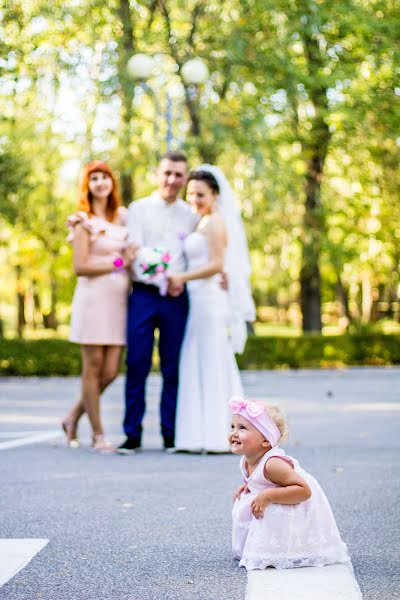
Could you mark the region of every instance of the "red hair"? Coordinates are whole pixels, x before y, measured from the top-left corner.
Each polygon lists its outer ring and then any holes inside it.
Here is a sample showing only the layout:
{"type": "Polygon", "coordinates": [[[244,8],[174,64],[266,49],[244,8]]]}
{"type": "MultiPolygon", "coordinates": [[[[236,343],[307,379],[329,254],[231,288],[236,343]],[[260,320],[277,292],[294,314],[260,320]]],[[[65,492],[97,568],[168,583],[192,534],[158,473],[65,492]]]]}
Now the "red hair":
{"type": "Polygon", "coordinates": [[[80,190],[78,204],[78,211],[84,211],[89,215],[93,215],[92,195],[89,189],[89,179],[91,174],[95,172],[101,172],[107,175],[111,178],[113,185],[112,190],[108,197],[106,212],[106,217],[108,221],[113,222],[117,214],[118,208],[121,203],[116,178],[111,168],[106,163],[99,160],[95,160],[86,164],[83,168],[80,179],[80,190]]]}

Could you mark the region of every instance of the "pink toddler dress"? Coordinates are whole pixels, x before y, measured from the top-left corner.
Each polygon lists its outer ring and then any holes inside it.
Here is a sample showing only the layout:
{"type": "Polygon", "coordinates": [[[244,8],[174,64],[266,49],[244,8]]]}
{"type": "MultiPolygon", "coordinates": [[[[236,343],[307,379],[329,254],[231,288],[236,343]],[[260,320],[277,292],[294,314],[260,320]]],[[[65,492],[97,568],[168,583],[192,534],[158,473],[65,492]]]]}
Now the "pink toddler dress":
{"type": "MultiPolygon", "coordinates": [[[[127,299],[130,283],[129,271],[122,270],[106,274],[89,276],[79,276],[73,299],[70,332],[69,340],[80,344],[97,345],[112,345],[121,346],[126,344],[127,299]]],[[[90,235],[89,258],[90,262],[103,261],[105,257],[119,257],[127,240],[128,232],[125,225],[110,222],[102,218],[95,216],[89,218],[85,212],[79,212],[69,218],[67,223],[70,230],[68,241],[73,241],[75,226],[80,222],[90,235]]],[[[120,208],[120,222],[125,222],[125,213],[120,208]]]]}
{"type": "Polygon", "coordinates": [[[233,508],[233,522],[232,543],[234,555],[246,569],[264,569],[269,566],[279,569],[312,566],[321,566],[338,563],[346,563],[350,561],[346,546],[342,541],[328,500],[315,478],[303,470],[296,460],[286,455],[283,449],[275,447],[265,454],[250,477],[245,470],[245,457],[241,458],[240,469],[251,493],[242,493],[239,499],[235,501],[233,508]],[[266,507],[263,518],[256,519],[251,512],[251,504],[257,494],[268,488],[280,487],[264,477],[264,466],[271,457],[280,457],[292,465],[294,469],[307,483],[311,489],[312,495],[308,500],[294,505],[270,504],[266,507]]]}

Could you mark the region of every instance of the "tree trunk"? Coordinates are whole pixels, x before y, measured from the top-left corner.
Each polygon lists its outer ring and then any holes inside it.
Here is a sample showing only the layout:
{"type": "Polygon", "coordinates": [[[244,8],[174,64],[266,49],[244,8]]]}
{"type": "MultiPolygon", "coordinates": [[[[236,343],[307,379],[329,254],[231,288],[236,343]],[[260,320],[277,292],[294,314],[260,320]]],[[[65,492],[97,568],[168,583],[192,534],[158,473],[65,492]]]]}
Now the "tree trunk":
{"type": "Polygon", "coordinates": [[[128,206],[132,201],[134,197],[134,187],[133,174],[127,165],[125,172],[121,173],[120,181],[121,189],[122,200],[124,205],[128,206]]]}
{"type": "MultiPolygon", "coordinates": [[[[308,332],[321,332],[322,328],[321,313],[321,281],[319,264],[323,229],[323,218],[321,200],[321,188],[324,166],[331,134],[325,119],[327,112],[327,91],[323,83],[309,89],[309,96],[313,106],[315,114],[312,118],[312,128],[304,136],[303,145],[305,149],[307,158],[307,165],[305,191],[305,207],[302,242],[302,262],[300,275],[301,297],[301,304],[303,323],[303,331],[308,332]]],[[[310,78],[316,82],[321,82],[319,74],[325,63],[325,58],[321,53],[318,41],[315,35],[314,15],[307,3],[304,8],[303,38],[305,54],[307,60],[310,78]]]]}
{"type": "Polygon", "coordinates": [[[56,312],[57,298],[57,283],[55,275],[51,272],[51,279],[50,283],[51,289],[51,302],[50,311],[47,317],[47,324],[48,328],[52,329],[57,330],[58,324],[56,312]]]}
{"type": "Polygon", "coordinates": [[[339,272],[337,272],[337,294],[342,306],[344,316],[346,317],[349,324],[352,320],[352,316],[350,312],[349,303],[349,296],[348,291],[345,287],[342,280],[339,272]]]}
{"type": "Polygon", "coordinates": [[[396,301],[396,289],[391,282],[386,286],[385,287],[384,292],[384,296],[388,304],[387,310],[385,316],[389,319],[394,319],[394,308],[396,301]]]}
{"type": "Polygon", "coordinates": [[[191,125],[190,129],[191,135],[196,137],[200,137],[201,133],[201,126],[198,108],[196,100],[197,100],[197,89],[193,86],[187,87],[185,84],[185,101],[188,111],[191,125]]]}
{"type": "Polygon", "coordinates": [[[375,288],[372,289],[371,298],[371,304],[370,315],[369,319],[370,323],[375,323],[379,321],[380,316],[378,306],[380,299],[380,290],[375,288]]]}
{"type": "Polygon", "coordinates": [[[117,7],[118,16],[120,20],[122,28],[122,34],[118,44],[119,68],[119,76],[121,100],[121,131],[119,140],[121,161],[120,165],[121,169],[121,192],[123,204],[126,206],[133,200],[134,192],[134,185],[133,174],[134,166],[131,148],[131,135],[132,103],[134,95],[134,82],[130,79],[126,69],[129,58],[133,55],[135,50],[134,37],[129,0],[119,0],[117,7]]]}
{"type": "Polygon", "coordinates": [[[306,192],[305,211],[303,224],[302,247],[302,262],[300,274],[301,300],[301,307],[303,322],[303,332],[321,332],[322,328],[321,313],[321,282],[319,262],[320,257],[322,230],[322,214],[320,198],[320,191],[325,155],[316,150],[308,162],[306,181],[306,192]]]}
{"type": "MultiPolygon", "coordinates": [[[[185,104],[188,111],[190,122],[190,134],[195,145],[203,162],[214,164],[217,157],[214,140],[210,143],[204,142],[201,119],[199,107],[199,91],[196,85],[187,85],[182,75],[182,68],[185,60],[178,50],[178,46],[170,40],[176,35],[173,32],[170,9],[164,0],[159,0],[159,2],[166,26],[168,45],[169,43],[171,57],[175,60],[184,90],[185,98],[185,104]]],[[[190,18],[191,24],[191,30],[187,40],[186,59],[195,54],[194,39],[198,20],[204,12],[206,3],[198,2],[194,7],[190,18]]]]}
{"type": "Polygon", "coordinates": [[[0,313],[0,339],[4,338],[4,322],[0,313]]]}
{"type": "Polygon", "coordinates": [[[368,273],[364,272],[361,279],[361,319],[363,323],[367,324],[370,320],[372,304],[372,287],[370,277],[368,273]]]}
{"type": "Polygon", "coordinates": [[[202,162],[211,164],[215,164],[217,158],[217,154],[215,150],[215,144],[207,144],[203,138],[202,133],[202,127],[199,106],[198,91],[195,86],[186,86],[182,79],[185,91],[185,103],[189,114],[190,122],[190,133],[195,138],[198,151],[202,162]]]}
{"type": "Polygon", "coordinates": [[[23,338],[24,328],[26,324],[25,313],[25,291],[23,283],[21,277],[22,273],[22,269],[20,265],[16,265],[16,276],[17,280],[16,284],[17,302],[17,334],[19,338],[23,338]]]}
{"type": "Polygon", "coordinates": [[[38,322],[37,316],[39,315],[42,316],[42,313],[40,300],[39,293],[38,284],[36,280],[32,280],[32,290],[33,304],[34,326],[36,326],[38,322]]]}

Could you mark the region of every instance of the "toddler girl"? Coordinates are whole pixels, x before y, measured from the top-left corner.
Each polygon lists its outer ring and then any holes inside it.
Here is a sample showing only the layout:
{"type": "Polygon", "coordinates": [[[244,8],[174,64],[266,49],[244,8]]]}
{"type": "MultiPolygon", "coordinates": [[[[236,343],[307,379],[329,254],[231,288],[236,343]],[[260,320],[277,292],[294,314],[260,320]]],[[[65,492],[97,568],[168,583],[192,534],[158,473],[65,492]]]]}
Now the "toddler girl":
{"type": "Polygon", "coordinates": [[[240,466],[245,482],[234,494],[232,543],[234,555],[246,569],[264,569],[269,566],[281,569],[310,566],[319,566],[350,561],[345,544],[341,540],[329,503],[318,483],[313,477],[301,468],[296,460],[288,456],[277,445],[278,440],[285,436],[286,428],[283,416],[277,407],[234,397],[230,402],[232,425],[229,440],[232,453],[242,455],[240,466]]]}

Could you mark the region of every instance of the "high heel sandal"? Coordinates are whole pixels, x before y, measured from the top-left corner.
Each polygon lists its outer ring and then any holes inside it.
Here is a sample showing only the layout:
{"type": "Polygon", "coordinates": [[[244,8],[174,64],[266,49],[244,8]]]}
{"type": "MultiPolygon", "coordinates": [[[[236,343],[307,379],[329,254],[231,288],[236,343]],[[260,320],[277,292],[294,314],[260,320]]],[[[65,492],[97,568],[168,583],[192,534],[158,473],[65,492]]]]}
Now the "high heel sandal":
{"type": "Polygon", "coordinates": [[[65,420],[60,423],[65,434],[66,438],[67,447],[72,448],[80,448],[80,442],[76,435],[76,424],[68,420],[65,420]]]}
{"type": "Polygon", "coordinates": [[[93,435],[91,449],[96,452],[106,454],[115,452],[117,446],[109,440],[102,434],[99,434],[94,436],[93,435]]]}

